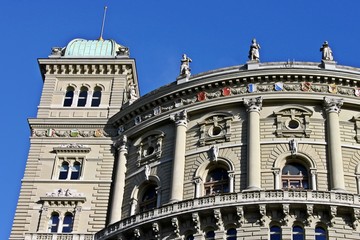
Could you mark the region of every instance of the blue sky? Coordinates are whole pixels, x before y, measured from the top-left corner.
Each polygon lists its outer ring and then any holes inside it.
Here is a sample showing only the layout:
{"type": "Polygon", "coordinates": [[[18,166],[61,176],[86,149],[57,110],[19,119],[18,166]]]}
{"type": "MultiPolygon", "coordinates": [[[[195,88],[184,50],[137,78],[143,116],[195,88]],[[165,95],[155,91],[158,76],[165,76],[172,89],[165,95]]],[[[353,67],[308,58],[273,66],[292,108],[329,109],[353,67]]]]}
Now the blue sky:
{"type": "Polygon", "coordinates": [[[3,85],[1,106],[2,112],[2,122],[1,159],[3,168],[0,177],[0,189],[4,195],[0,200],[0,239],[8,239],[13,219],[28,152],[30,131],[26,119],[35,117],[41,94],[42,82],[36,58],[46,58],[54,46],[65,47],[70,40],[76,38],[95,39],[99,38],[103,9],[106,4],[108,9],[104,33],[104,39],[112,39],[130,48],[131,56],[136,59],[137,69],[142,95],[165,84],[174,81],[178,74],[181,55],[185,52],[193,61],[191,66],[193,74],[223,67],[244,64],[247,60],[247,55],[251,39],[256,37],[261,46],[261,62],[282,61],[292,60],[299,61],[320,62],[321,55],[319,49],[324,40],[328,40],[338,64],[360,67],[360,26],[360,0],[292,0],[255,0],[251,1],[239,0],[185,0],[179,1],[157,0],[107,0],[52,0],[2,0],[0,10],[1,51],[0,78],[3,85]]]}

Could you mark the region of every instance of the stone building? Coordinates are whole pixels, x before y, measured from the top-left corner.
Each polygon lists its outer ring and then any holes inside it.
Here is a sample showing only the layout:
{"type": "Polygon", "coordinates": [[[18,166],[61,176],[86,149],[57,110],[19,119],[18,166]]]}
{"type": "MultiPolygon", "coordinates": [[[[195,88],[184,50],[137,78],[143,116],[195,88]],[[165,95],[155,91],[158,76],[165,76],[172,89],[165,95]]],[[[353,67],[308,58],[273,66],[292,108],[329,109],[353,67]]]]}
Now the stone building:
{"type": "Polygon", "coordinates": [[[32,131],[30,150],[10,239],[44,240],[193,239],[360,239],[360,113],[360,69],[339,65],[333,60],[331,49],[326,49],[322,62],[280,62],[260,63],[258,48],[253,43],[247,64],[219,69],[191,76],[190,59],[185,54],[181,60],[180,76],[172,83],[140,97],[134,59],[129,58],[129,49],[111,40],[90,41],[76,38],[64,48],[54,48],[48,58],[39,60],[44,85],[37,116],[28,122],[32,131]]]}

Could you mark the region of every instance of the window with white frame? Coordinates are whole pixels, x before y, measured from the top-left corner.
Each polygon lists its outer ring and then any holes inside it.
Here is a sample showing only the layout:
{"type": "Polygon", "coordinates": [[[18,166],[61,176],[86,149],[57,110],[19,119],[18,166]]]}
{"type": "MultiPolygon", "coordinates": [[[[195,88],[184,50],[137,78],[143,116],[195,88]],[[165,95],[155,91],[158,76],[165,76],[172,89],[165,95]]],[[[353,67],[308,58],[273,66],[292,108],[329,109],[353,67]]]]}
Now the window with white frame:
{"type": "Polygon", "coordinates": [[[75,91],[74,87],[70,86],[68,87],[67,88],[67,92],[66,90],[63,106],[66,107],[71,107],[73,102],[74,94],[74,89],[75,91]]]}
{"type": "Polygon", "coordinates": [[[281,240],[282,238],[282,234],[281,227],[276,225],[272,226],[270,228],[270,240],[281,240]]]}
{"type": "Polygon", "coordinates": [[[61,180],[79,180],[81,176],[82,164],[84,160],[82,157],[59,157],[59,161],[60,163],[58,179],[61,180]]]}
{"type": "Polygon", "coordinates": [[[329,239],[327,237],[327,233],[326,229],[320,226],[316,226],[315,231],[315,240],[325,240],[329,239]]]}
{"type": "Polygon", "coordinates": [[[96,86],[94,89],[94,91],[92,95],[91,107],[98,107],[100,105],[101,101],[102,89],[100,87],[96,86]]]}
{"type": "Polygon", "coordinates": [[[86,106],[88,94],[88,88],[84,86],[83,85],[80,89],[80,93],[79,93],[77,106],[79,107],[83,107],[86,106]]]}
{"type": "Polygon", "coordinates": [[[218,167],[219,168],[214,168],[210,170],[209,171],[204,184],[205,195],[212,195],[229,192],[229,177],[228,172],[226,169],[218,167]]]}
{"type": "Polygon", "coordinates": [[[282,176],[281,174],[282,184],[282,188],[285,189],[309,189],[309,181],[308,172],[307,168],[300,163],[296,162],[289,162],[291,163],[286,163],[282,170],[282,176]]]}
{"type": "Polygon", "coordinates": [[[226,240],[236,240],[237,238],[237,230],[234,228],[229,228],[226,233],[226,240]]]}
{"type": "Polygon", "coordinates": [[[303,240],[305,239],[304,228],[302,226],[294,225],[292,228],[292,240],[303,240]]]}
{"type": "Polygon", "coordinates": [[[66,212],[61,218],[59,213],[54,211],[53,213],[52,211],[49,221],[48,232],[53,233],[71,233],[72,231],[74,217],[72,213],[70,212],[66,212]]]}

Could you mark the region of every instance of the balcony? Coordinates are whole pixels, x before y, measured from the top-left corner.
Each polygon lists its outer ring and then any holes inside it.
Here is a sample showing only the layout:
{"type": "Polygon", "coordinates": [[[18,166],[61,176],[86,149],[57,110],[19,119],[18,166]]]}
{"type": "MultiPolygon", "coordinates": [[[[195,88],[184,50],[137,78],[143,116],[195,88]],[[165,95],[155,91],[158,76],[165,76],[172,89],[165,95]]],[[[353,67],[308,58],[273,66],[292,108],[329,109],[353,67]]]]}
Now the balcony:
{"type": "Polygon", "coordinates": [[[289,204],[308,204],[343,207],[356,208],[360,208],[359,195],[346,193],[323,191],[299,190],[290,190],[286,191],[280,190],[267,190],[263,191],[256,191],[236,193],[225,194],[187,200],[172,204],[166,205],[156,209],[151,210],[131,216],[111,225],[95,234],[95,240],[104,240],[123,232],[148,223],[154,222],[160,219],[175,217],[179,215],[192,213],[210,209],[229,207],[246,206],[261,204],[265,204],[269,205],[274,204],[280,204],[284,203],[289,204]]]}

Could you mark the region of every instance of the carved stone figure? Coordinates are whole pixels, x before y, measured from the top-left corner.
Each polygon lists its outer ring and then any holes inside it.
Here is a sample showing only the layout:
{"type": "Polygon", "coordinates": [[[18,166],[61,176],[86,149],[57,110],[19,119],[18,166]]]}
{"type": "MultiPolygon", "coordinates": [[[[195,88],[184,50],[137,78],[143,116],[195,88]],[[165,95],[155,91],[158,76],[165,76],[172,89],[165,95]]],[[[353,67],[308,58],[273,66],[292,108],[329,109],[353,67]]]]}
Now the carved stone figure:
{"type": "Polygon", "coordinates": [[[289,142],[289,147],[292,155],[296,155],[298,150],[298,143],[296,139],[291,139],[289,142]]]}
{"type": "Polygon", "coordinates": [[[62,56],[63,54],[63,49],[60,47],[53,47],[51,53],[51,55],[58,56],[62,56]]]}
{"type": "Polygon", "coordinates": [[[145,165],[144,172],[145,170],[145,179],[148,180],[149,180],[149,178],[151,171],[151,167],[149,165],[145,165]]]}
{"type": "Polygon", "coordinates": [[[333,61],[334,60],[332,51],[327,41],[325,41],[320,49],[320,50],[322,53],[322,60],[331,61],[333,61]]]}
{"type": "Polygon", "coordinates": [[[217,161],[219,152],[219,147],[215,145],[214,145],[210,148],[212,160],[217,161]]]}
{"type": "Polygon", "coordinates": [[[190,62],[192,62],[192,58],[191,60],[186,54],[183,54],[182,57],[181,61],[180,74],[181,76],[185,76],[188,79],[190,76],[191,75],[190,62]]]}
{"type": "Polygon", "coordinates": [[[260,46],[257,42],[255,38],[252,41],[252,43],[250,47],[249,53],[249,57],[248,55],[250,61],[259,61],[260,59],[260,53],[259,55],[260,46]]]}
{"type": "Polygon", "coordinates": [[[138,96],[135,89],[135,84],[131,84],[130,86],[129,84],[129,102],[131,103],[138,99],[138,96]]]}

